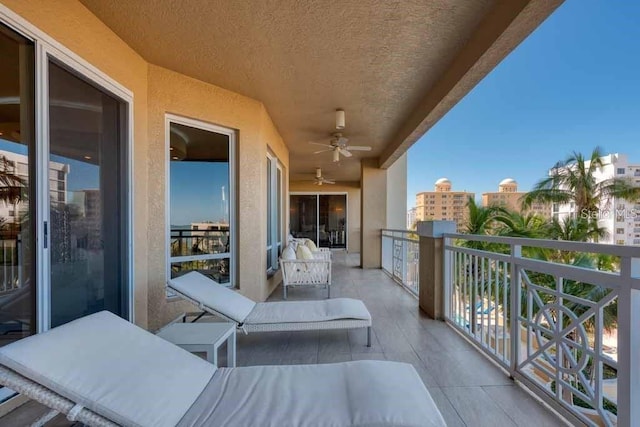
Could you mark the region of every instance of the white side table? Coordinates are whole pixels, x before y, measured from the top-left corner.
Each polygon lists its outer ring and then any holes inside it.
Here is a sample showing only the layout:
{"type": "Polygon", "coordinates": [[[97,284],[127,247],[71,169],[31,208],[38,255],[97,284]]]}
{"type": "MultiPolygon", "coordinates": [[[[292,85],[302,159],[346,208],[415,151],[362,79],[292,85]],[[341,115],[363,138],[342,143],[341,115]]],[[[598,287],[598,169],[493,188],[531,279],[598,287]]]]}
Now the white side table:
{"type": "Polygon", "coordinates": [[[236,324],[228,322],[205,322],[201,323],[173,323],[160,330],[156,335],[191,352],[206,352],[206,360],[218,367],[218,350],[222,343],[227,342],[227,366],[232,367],[236,367],[236,324]]]}

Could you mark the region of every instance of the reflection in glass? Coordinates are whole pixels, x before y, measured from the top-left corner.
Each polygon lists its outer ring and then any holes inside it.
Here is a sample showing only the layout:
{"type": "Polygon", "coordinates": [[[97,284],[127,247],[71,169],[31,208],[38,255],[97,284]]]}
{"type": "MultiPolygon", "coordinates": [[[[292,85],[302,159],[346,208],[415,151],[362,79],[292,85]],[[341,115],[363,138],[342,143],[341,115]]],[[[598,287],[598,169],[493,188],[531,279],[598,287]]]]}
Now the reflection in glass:
{"type": "Polygon", "coordinates": [[[230,278],[230,254],[231,250],[229,189],[230,185],[230,136],[171,122],[170,127],[170,243],[171,277],[176,277],[190,271],[196,270],[208,276],[217,282],[232,285],[230,278]]]}
{"type": "Polygon", "coordinates": [[[291,195],[290,200],[290,220],[291,234],[297,238],[307,238],[312,240],[318,245],[317,226],[317,195],[291,195]]]}
{"type": "Polygon", "coordinates": [[[319,227],[318,229],[320,246],[332,248],[346,248],[346,195],[320,195],[319,200],[319,227]]]}
{"type": "Polygon", "coordinates": [[[122,102],[105,93],[54,63],[49,62],[50,161],[49,165],[51,289],[51,327],[56,326],[97,311],[107,310],[126,318],[128,305],[125,271],[125,235],[126,231],[124,169],[125,160],[122,133],[124,107],[122,102]]]}
{"type": "MultiPolygon", "coordinates": [[[[30,202],[35,198],[33,185],[34,155],[34,48],[32,43],[0,24],[0,264],[0,346],[4,345],[34,333],[36,325],[35,300],[34,236],[33,223],[35,203],[30,202]]],[[[0,388],[0,402],[5,396],[4,389],[0,388]]]]}

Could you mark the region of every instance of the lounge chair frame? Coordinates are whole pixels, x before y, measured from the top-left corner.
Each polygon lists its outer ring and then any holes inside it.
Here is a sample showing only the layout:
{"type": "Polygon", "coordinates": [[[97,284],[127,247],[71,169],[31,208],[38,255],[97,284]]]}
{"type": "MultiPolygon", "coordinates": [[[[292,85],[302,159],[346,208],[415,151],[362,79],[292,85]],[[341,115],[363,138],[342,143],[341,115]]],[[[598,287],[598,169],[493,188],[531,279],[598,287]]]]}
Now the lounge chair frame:
{"type": "Polygon", "coordinates": [[[23,376],[10,369],[0,365],[0,383],[13,390],[52,409],[40,418],[42,425],[60,413],[65,414],[70,421],[76,421],[89,426],[102,427],[118,427],[118,425],[86,408],[23,376]]]}
{"type": "Polygon", "coordinates": [[[250,333],[269,332],[287,332],[317,330],[329,330],[350,329],[367,328],[367,347],[371,347],[371,328],[372,324],[371,320],[349,319],[315,322],[276,323],[255,324],[239,323],[234,320],[210,307],[206,306],[200,302],[191,298],[168,284],[167,286],[176,294],[195,305],[202,311],[194,321],[198,320],[206,313],[222,318],[230,322],[235,323],[238,329],[246,334],[250,333]]]}

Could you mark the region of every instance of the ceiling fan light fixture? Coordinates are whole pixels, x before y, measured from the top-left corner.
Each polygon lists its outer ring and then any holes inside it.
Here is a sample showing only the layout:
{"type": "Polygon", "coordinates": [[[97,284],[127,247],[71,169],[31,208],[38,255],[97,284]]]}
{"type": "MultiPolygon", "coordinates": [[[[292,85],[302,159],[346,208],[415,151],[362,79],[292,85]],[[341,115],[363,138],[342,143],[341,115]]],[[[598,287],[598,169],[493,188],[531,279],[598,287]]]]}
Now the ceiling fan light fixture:
{"type": "Polygon", "coordinates": [[[345,128],[345,111],[342,109],[337,109],[336,112],[336,129],[341,130],[345,128]]]}
{"type": "Polygon", "coordinates": [[[340,154],[338,149],[334,149],[332,153],[333,157],[333,162],[338,162],[340,159],[340,154]]]}

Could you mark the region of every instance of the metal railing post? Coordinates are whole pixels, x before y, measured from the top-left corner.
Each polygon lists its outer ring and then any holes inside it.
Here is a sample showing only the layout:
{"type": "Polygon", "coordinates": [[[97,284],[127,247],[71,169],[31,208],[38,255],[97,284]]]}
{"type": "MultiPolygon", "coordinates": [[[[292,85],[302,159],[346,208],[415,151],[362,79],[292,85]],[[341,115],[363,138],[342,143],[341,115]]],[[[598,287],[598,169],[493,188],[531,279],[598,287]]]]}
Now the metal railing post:
{"type": "Polygon", "coordinates": [[[509,285],[510,293],[509,321],[510,339],[510,369],[511,377],[517,371],[519,363],[520,339],[519,317],[521,309],[520,305],[521,299],[520,273],[518,263],[518,261],[522,254],[522,245],[511,244],[511,260],[509,285]]]}
{"type": "Polygon", "coordinates": [[[447,246],[451,245],[451,238],[445,236],[443,242],[443,290],[444,294],[443,301],[443,308],[444,318],[446,319],[451,317],[451,304],[452,282],[451,284],[452,276],[452,272],[451,259],[452,253],[447,250],[447,246]]]}
{"type": "Polygon", "coordinates": [[[640,327],[640,289],[631,286],[631,278],[640,278],[640,258],[623,257],[621,261],[621,275],[629,285],[620,288],[618,296],[618,373],[617,378],[618,384],[617,397],[618,426],[631,426],[640,419],[640,366],[640,327]]]}

